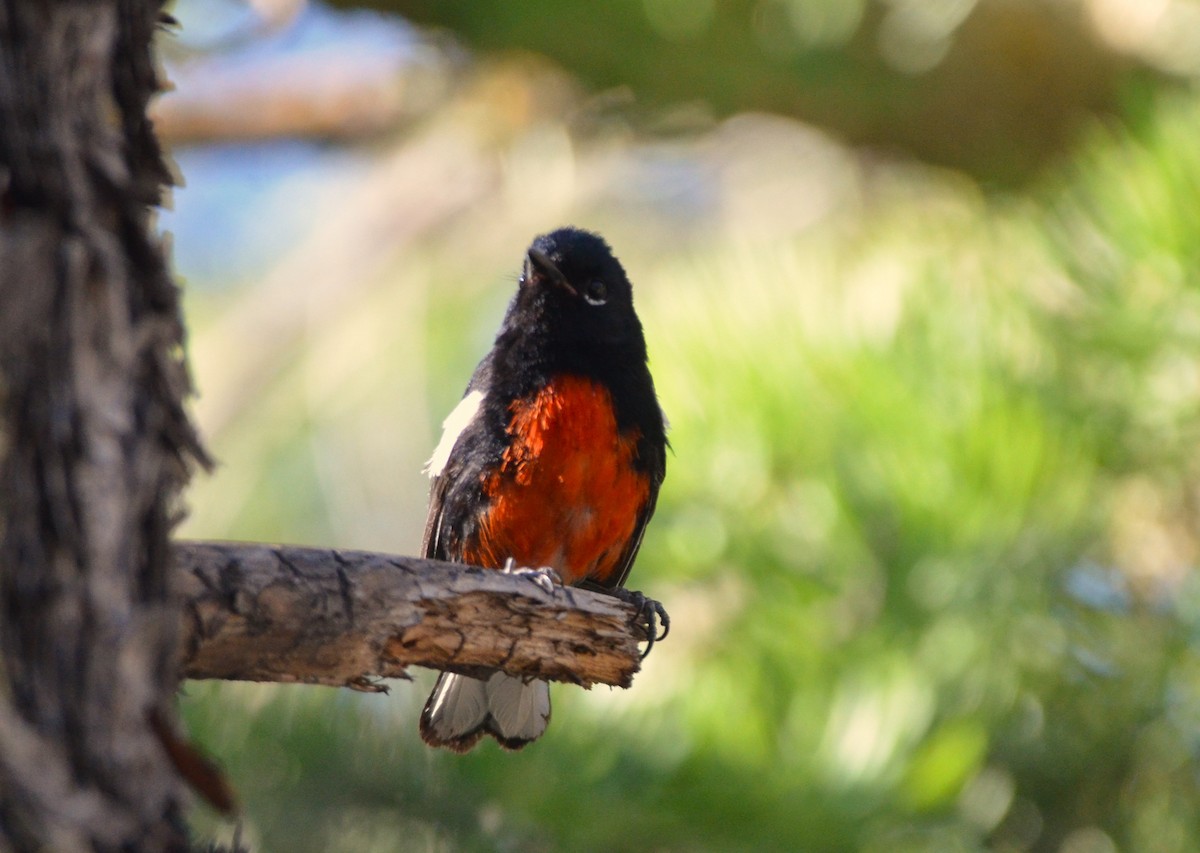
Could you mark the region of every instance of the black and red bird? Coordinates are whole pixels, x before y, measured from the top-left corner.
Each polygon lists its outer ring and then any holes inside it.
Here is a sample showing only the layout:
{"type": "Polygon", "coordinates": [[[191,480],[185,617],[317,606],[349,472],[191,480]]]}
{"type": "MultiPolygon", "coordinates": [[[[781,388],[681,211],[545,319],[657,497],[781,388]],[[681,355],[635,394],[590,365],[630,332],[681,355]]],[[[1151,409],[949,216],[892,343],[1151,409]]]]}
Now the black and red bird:
{"type": "MultiPolygon", "coordinates": [[[[423,546],[424,557],[500,569],[511,559],[517,566],[553,568],[565,584],[584,585],[645,604],[647,600],[623,589],[654,508],[665,471],[665,424],[648,367],[646,347],[627,275],[603,238],[587,231],[565,228],[537,237],[528,249],[518,287],[492,349],[476,368],[461,402],[444,421],[444,434],[426,468],[433,482],[423,546]]],[[[487,733],[508,749],[518,749],[543,734],[550,716],[549,685],[496,672],[486,680],[442,673],[421,714],[420,731],[426,743],[465,753],[487,733]]],[[[654,614],[666,615],[655,602],[645,612],[651,642],[655,633],[654,614]]]]}

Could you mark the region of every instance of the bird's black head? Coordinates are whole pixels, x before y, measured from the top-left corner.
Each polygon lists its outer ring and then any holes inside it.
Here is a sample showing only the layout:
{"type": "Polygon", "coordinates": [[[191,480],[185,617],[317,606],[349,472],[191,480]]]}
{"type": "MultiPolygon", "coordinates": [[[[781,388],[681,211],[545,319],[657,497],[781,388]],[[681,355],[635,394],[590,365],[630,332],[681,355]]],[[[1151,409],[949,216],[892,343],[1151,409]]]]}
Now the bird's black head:
{"type": "Polygon", "coordinates": [[[597,347],[630,348],[645,353],[641,326],[634,311],[631,285],[623,268],[605,241],[599,235],[573,228],[562,228],[536,238],[527,251],[519,288],[505,325],[518,324],[529,330],[535,328],[551,343],[570,348],[590,349],[597,347]]]}
{"type": "Polygon", "coordinates": [[[510,304],[493,349],[476,370],[470,388],[487,390],[487,398],[498,407],[494,425],[500,435],[506,434],[511,414],[507,404],[542,388],[558,376],[571,375],[589,378],[610,392],[620,430],[637,429],[639,462],[657,471],[660,480],[665,440],[665,424],[648,367],[644,335],[633,305],[632,288],[624,270],[605,241],[596,234],[573,228],[562,228],[536,238],[527,251],[518,291],[510,304]]]}

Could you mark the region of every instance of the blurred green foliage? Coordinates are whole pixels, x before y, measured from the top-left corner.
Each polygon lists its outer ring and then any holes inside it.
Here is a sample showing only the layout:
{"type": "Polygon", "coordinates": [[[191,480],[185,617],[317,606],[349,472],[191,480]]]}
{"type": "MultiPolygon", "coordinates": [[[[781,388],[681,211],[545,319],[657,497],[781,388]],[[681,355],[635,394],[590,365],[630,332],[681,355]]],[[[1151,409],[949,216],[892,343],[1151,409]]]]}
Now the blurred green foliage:
{"type": "Polygon", "coordinates": [[[1074,144],[1089,114],[1120,111],[1125,96],[1155,74],[1105,47],[1090,29],[1084,2],[1053,0],[614,0],[603,3],[563,3],[550,0],[334,0],[338,6],[369,6],[396,11],[421,24],[445,27],[473,48],[498,54],[523,50],[554,60],[588,87],[627,108],[636,103],[644,127],[664,133],[687,128],[699,111],[723,116],[752,109],[791,115],[833,131],[853,144],[908,152],[920,159],[967,170],[983,181],[1005,184],[1027,180],[1074,144]]]}
{"type": "MultiPolygon", "coordinates": [[[[557,688],[550,734],[518,755],[487,747],[465,757],[427,751],[414,735],[425,682],[380,698],[317,689],[191,684],[182,706],[191,731],[225,763],[247,806],[249,835],[268,850],[555,850],[1186,851],[1199,847],[1200,583],[1195,574],[1200,424],[1200,99],[1160,98],[1136,130],[1094,129],[1076,157],[1021,197],[985,198],[965,180],[923,181],[885,191],[864,216],[780,241],[724,241],[640,260],[638,301],[674,446],[666,485],[632,582],[667,603],[677,626],[628,693],[557,688]]],[[[448,288],[431,292],[432,346],[456,350],[429,382],[448,403],[487,342],[487,329],[462,328],[464,296],[448,288]]],[[[301,505],[286,532],[312,530],[301,505]]]]}

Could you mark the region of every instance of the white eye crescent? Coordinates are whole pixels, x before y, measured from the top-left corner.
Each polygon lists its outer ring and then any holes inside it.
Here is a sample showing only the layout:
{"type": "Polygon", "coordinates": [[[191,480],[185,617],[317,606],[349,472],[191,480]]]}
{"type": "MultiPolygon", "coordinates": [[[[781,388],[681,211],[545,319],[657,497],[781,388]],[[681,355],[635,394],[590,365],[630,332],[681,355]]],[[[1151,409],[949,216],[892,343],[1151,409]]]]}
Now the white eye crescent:
{"type": "Polygon", "coordinates": [[[603,281],[597,280],[593,280],[585,287],[583,295],[585,300],[589,305],[597,306],[605,304],[608,297],[608,290],[606,285],[603,281]]]}

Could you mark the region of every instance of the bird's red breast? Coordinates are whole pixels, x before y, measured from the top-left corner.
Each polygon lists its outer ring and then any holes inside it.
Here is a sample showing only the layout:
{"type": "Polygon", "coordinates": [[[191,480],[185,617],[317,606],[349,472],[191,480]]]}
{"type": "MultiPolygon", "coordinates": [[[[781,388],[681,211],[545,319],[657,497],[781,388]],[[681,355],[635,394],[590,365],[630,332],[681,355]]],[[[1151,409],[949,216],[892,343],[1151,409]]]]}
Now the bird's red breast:
{"type": "Polygon", "coordinates": [[[568,585],[587,579],[603,585],[620,566],[625,549],[635,533],[650,494],[650,479],[634,465],[639,434],[635,429],[623,433],[618,429],[610,394],[601,384],[579,376],[561,375],[534,394],[513,402],[507,431],[509,440],[498,469],[484,476],[483,492],[490,499],[475,538],[461,558],[468,563],[499,567],[511,556],[521,566],[555,568],[568,585]]]}

